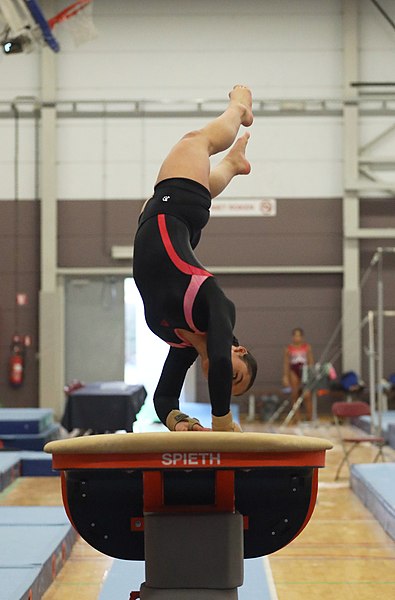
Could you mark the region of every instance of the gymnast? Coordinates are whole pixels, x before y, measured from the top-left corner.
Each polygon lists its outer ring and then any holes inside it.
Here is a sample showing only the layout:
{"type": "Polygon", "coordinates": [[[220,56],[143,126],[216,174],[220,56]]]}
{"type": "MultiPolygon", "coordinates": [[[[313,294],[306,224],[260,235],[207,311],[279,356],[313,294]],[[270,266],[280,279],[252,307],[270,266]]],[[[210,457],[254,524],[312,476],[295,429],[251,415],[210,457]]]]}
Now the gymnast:
{"type": "MultiPolygon", "coordinates": [[[[308,389],[304,389],[303,380],[303,368],[314,365],[314,360],[311,345],[305,341],[303,328],[297,327],[292,330],[292,343],[288,345],[284,348],[283,373],[283,386],[291,388],[291,394],[292,404],[296,403],[301,394],[303,394],[303,402],[306,412],[306,417],[308,421],[312,421],[312,392],[308,389]]],[[[298,422],[300,418],[299,409],[294,417],[294,422],[298,422]]]]}
{"type": "Polygon", "coordinates": [[[230,409],[230,396],[243,394],[253,385],[258,365],[249,351],[238,342],[233,333],[235,322],[235,307],[222,291],[213,275],[202,266],[193,252],[200,239],[201,231],[208,221],[211,199],[219,195],[236,175],[249,174],[251,167],[245,155],[249,132],[240,137],[218,165],[210,169],[210,156],[230,148],[236,138],[241,125],[249,127],[253,121],[251,92],[247,87],[238,85],[229,93],[230,102],[224,113],[201,129],[187,133],[172,149],[161,166],[152,197],[143,206],[134,243],[133,275],[144,303],[146,321],[152,331],[171,346],[154,395],[154,405],[160,419],[171,431],[205,431],[197,419],[191,418],[179,410],[179,398],[186,374],[191,365],[200,357],[202,371],[208,382],[212,414],[212,431],[241,431],[234,421],[230,409]]]}

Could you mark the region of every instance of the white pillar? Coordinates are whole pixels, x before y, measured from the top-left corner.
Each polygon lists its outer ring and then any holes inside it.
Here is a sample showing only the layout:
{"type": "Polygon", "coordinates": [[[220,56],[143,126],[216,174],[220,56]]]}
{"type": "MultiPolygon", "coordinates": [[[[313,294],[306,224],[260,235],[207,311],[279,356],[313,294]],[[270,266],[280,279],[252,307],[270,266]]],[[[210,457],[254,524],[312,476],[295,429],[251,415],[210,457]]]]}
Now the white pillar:
{"type": "Polygon", "coordinates": [[[359,241],[357,237],[353,237],[359,227],[359,203],[358,192],[355,188],[358,179],[359,117],[357,88],[351,87],[350,83],[359,79],[358,41],[358,0],[343,0],[343,31],[344,47],[343,72],[344,102],[343,132],[344,156],[343,237],[343,264],[344,268],[343,283],[342,306],[343,325],[342,329],[343,371],[354,370],[361,374],[361,303],[359,282],[360,278],[360,260],[359,241]]]}
{"type": "Polygon", "coordinates": [[[39,406],[53,409],[57,418],[61,416],[63,408],[64,366],[63,313],[63,289],[57,285],[57,174],[56,159],[57,151],[56,128],[56,80],[57,68],[56,55],[48,48],[43,48],[41,55],[41,99],[42,103],[40,140],[41,144],[40,151],[41,162],[40,167],[41,229],[40,235],[41,247],[40,265],[41,273],[41,285],[39,299],[39,406]]]}

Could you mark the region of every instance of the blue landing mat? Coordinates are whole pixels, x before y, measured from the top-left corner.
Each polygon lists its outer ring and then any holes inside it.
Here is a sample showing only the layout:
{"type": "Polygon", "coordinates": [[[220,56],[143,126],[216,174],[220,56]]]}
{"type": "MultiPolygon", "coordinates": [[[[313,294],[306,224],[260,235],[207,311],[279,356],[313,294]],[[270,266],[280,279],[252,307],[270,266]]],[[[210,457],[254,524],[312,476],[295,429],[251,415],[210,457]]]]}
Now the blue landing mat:
{"type": "Polygon", "coordinates": [[[379,464],[364,464],[352,465],[351,470],[351,486],[353,490],[363,503],[379,522],[391,538],[395,540],[395,463],[381,463],[379,464]]]}
{"type": "MultiPolygon", "coordinates": [[[[138,591],[142,582],[145,580],[145,575],[144,562],[134,561],[128,561],[116,559],[103,585],[99,598],[99,600],[114,600],[114,598],[128,598],[131,591],[138,591]]],[[[242,587],[238,588],[239,600],[277,600],[277,596],[272,578],[270,566],[267,557],[262,558],[244,560],[244,583],[242,587]]]]}
{"type": "Polygon", "coordinates": [[[388,442],[391,447],[395,449],[395,423],[391,423],[388,428],[388,442]]]}
{"type": "Polygon", "coordinates": [[[0,452],[0,492],[13,482],[20,474],[21,468],[20,459],[17,453],[11,452],[0,452]]]}
{"type": "Polygon", "coordinates": [[[44,564],[53,551],[63,542],[69,531],[71,525],[53,525],[45,526],[42,524],[25,524],[21,525],[13,523],[12,525],[0,524],[0,534],[1,538],[0,547],[0,568],[22,568],[34,565],[44,564]]]}
{"type": "Polygon", "coordinates": [[[21,457],[21,476],[59,476],[60,472],[52,469],[52,456],[42,451],[23,451],[20,453],[21,457]]]}
{"type": "MultiPolygon", "coordinates": [[[[38,525],[45,525],[70,526],[70,523],[63,507],[53,506],[31,506],[27,507],[21,506],[0,506],[0,526],[6,525],[10,526],[15,525],[21,526],[38,525]]],[[[2,542],[0,538],[0,545],[2,542]]]]}
{"type": "Polygon", "coordinates": [[[70,553],[76,535],[62,507],[0,507],[0,594],[1,600],[28,600],[30,592],[32,600],[39,600],[52,582],[55,575],[59,572],[70,553]]]}
{"type": "MultiPolygon", "coordinates": [[[[389,437],[389,424],[395,424],[395,411],[393,410],[391,411],[387,411],[382,414],[382,435],[388,443],[389,437]]],[[[353,421],[357,427],[370,434],[371,420],[371,416],[363,416],[353,420],[353,421]]]]}
{"type": "Polygon", "coordinates": [[[34,408],[0,408],[0,434],[35,434],[40,433],[49,428],[53,423],[53,411],[50,409],[34,408]]]}
{"type": "Polygon", "coordinates": [[[52,457],[45,452],[37,451],[23,451],[19,452],[9,451],[0,451],[0,493],[19,476],[59,476],[59,472],[52,469],[52,457]]]}
{"type": "Polygon", "coordinates": [[[0,434],[0,439],[4,442],[4,447],[17,450],[42,450],[45,444],[48,442],[59,438],[60,426],[57,424],[53,424],[45,430],[39,433],[33,434],[34,433],[24,434],[0,434]]]}
{"type": "Polygon", "coordinates": [[[14,568],[4,568],[0,567],[0,574],[1,596],[2,600],[29,600],[29,593],[32,592],[32,596],[35,600],[41,598],[38,581],[40,578],[41,566],[35,566],[31,566],[18,569],[14,568]]]}

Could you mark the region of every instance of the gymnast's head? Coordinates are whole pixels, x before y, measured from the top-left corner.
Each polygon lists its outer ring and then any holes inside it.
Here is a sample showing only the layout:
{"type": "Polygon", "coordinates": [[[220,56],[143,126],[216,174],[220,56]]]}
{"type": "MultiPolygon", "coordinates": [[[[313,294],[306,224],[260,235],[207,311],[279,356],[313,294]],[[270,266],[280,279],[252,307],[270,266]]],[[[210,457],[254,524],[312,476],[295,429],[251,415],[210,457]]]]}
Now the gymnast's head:
{"type": "MultiPolygon", "coordinates": [[[[231,348],[232,376],[232,395],[237,396],[242,395],[251,388],[255,380],[257,372],[257,362],[253,355],[243,346],[239,344],[238,340],[234,336],[231,348]]],[[[203,373],[206,378],[208,377],[209,365],[209,361],[206,357],[201,363],[203,373]]]]}
{"type": "Polygon", "coordinates": [[[301,327],[297,327],[292,330],[292,343],[296,345],[299,345],[305,342],[304,334],[304,331],[301,327]]]}
{"type": "Polygon", "coordinates": [[[257,363],[254,357],[245,347],[240,345],[237,342],[237,345],[232,345],[231,355],[233,371],[232,391],[232,395],[238,396],[243,394],[251,388],[255,380],[257,372],[257,363]]]}

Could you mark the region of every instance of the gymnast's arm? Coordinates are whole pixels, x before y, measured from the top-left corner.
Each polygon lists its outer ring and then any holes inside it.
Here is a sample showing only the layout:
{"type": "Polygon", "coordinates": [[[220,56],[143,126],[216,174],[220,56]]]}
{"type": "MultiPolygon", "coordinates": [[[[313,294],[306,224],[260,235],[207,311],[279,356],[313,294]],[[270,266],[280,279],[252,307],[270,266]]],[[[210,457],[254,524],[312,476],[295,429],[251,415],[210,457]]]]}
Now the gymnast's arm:
{"type": "Polygon", "coordinates": [[[166,425],[166,419],[171,410],[179,408],[179,398],[184,381],[188,370],[195,361],[198,355],[197,351],[193,348],[181,348],[171,347],[163,367],[160,379],[154,394],[154,403],[156,411],[161,421],[166,425]]]}
{"type": "Polygon", "coordinates": [[[284,387],[289,387],[290,364],[289,361],[288,346],[284,348],[283,361],[283,383],[284,387]]]}
{"type": "Polygon", "coordinates": [[[314,359],[312,349],[310,344],[308,344],[307,355],[307,362],[309,366],[313,366],[314,364],[314,359]]]}
{"type": "Polygon", "coordinates": [[[231,357],[232,342],[236,341],[233,335],[233,327],[235,318],[234,309],[230,307],[227,300],[225,304],[219,294],[214,302],[210,301],[207,337],[207,350],[209,363],[208,378],[208,383],[210,399],[212,407],[212,411],[215,416],[222,416],[229,413],[232,388],[233,368],[231,357]]]}

